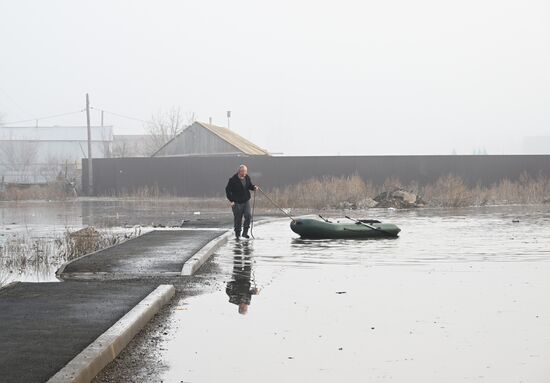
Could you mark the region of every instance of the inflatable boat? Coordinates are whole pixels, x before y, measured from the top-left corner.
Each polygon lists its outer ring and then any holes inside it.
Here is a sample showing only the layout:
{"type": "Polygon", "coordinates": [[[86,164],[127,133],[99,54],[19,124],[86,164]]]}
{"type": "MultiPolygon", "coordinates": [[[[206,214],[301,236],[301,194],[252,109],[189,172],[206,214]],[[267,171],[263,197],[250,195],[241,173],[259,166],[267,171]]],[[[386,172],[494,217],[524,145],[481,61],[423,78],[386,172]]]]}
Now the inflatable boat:
{"type": "Polygon", "coordinates": [[[300,217],[294,218],[290,225],[292,231],[304,238],[311,239],[330,239],[335,238],[343,239],[380,238],[396,238],[401,230],[400,228],[393,224],[383,223],[377,220],[357,220],[349,217],[332,219],[327,219],[321,216],[308,215],[300,217]]]}

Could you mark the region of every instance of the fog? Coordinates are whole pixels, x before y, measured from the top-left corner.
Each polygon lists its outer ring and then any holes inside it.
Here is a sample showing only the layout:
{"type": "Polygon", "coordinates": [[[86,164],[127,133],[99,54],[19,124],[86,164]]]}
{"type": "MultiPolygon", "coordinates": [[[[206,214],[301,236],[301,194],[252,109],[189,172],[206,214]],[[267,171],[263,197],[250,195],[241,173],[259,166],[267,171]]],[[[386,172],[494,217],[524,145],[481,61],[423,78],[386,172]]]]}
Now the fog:
{"type": "MultiPolygon", "coordinates": [[[[546,1],[377,1],[161,1],[35,1],[0,2],[0,111],[4,123],[82,109],[87,91],[93,106],[147,121],[156,111],[176,105],[201,120],[226,125],[225,111],[232,110],[231,128],[270,151],[291,154],[467,154],[483,147],[489,154],[520,153],[524,135],[550,135],[550,3],[546,1]]],[[[105,122],[114,125],[116,134],[143,133],[143,123],[108,114],[105,122]]],[[[85,124],[83,114],[46,121],[42,124],[85,124]]],[[[98,113],[94,111],[93,122],[98,122],[98,113]]]]}

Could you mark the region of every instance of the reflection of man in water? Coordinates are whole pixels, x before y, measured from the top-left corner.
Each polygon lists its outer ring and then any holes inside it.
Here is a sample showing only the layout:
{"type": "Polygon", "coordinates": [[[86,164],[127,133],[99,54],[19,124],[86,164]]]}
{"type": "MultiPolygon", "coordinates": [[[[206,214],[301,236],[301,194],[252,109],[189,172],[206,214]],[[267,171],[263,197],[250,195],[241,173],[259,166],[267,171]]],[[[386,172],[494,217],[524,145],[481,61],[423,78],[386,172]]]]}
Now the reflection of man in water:
{"type": "Polygon", "coordinates": [[[238,305],[238,312],[243,315],[246,315],[248,311],[248,307],[251,302],[252,295],[257,295],[260,290],[253,286],[252,275],[252,268],[249,245],[246,243],[236,243],[234,250],[234,252],[232,280],[227,283],[226,292],[229,297],[229,302],[238,305]]]}

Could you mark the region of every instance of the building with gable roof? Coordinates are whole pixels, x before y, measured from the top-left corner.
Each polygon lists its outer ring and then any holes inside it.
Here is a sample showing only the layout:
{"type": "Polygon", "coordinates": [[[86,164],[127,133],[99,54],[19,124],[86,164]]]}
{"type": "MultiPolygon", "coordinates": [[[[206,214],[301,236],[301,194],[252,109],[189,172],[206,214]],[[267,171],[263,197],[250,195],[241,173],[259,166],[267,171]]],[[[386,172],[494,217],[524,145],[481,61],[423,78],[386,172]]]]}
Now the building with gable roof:
{"type": "Polygon", "coordinates": [[[180,156],[220,155],[237,156],[266,156],[270,155],[268,151],[260,147],[231,130],[227,128],[196,121],[181,132],[155,152],[151,157],[180,156]]]}

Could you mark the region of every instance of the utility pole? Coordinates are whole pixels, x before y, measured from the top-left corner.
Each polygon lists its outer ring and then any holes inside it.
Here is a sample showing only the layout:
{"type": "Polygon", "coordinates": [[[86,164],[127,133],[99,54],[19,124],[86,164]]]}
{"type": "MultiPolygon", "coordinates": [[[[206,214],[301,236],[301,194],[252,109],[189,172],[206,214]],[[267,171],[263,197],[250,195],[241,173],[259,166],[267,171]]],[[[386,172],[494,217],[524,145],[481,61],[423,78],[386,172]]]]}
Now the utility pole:
{"type": "Polygon", "coordinates": [[[101,127],[104,127],[104,110],[101,110],[101,127]]]}
{"type": "Polygon", "coordinates": [[[87,92],[86,97],[86,107],[87,129],[87,133],[88,155],[88,159],[87,163],[88,171],[88,195],[93,195],[93,177],[92,154],[91,134],[90,115],[90,109],[89,96],[87,92]]]}
{"type": "Polygon", "coordinates": [[[227,111],[227,126],[229,130],[230,128],[230,123],[231,111],[227,111]]]}

